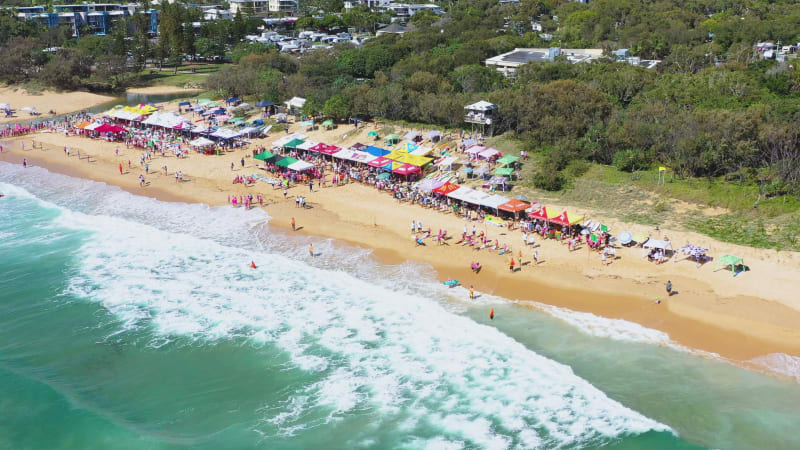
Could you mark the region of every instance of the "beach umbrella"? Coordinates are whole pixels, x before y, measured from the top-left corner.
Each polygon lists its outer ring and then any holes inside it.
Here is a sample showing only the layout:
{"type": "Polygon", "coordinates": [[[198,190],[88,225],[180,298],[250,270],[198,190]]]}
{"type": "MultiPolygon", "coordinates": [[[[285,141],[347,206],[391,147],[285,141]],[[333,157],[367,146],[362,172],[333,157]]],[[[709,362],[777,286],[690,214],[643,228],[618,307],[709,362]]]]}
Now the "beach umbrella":
{"type": "Polygon", "coordinates": [[[368,136],[372,136],[374,137],[378,136],[378,133],[376,131],[372,131],[368,133],[368,136]]]}
{"type": "Polygon", "coordinates": [[[622,232],[618,237],[619,242],[624,245],[626,245],[630,243],[633,239],[632,234],[629,232],[622,232]]]}
{"type": "Polygon", "coordinates": [[[390,178],[390,174],[388,172],[384,172],[380,174],[376,177],[376,178],[380,180],[386,180],[390,178]]]}

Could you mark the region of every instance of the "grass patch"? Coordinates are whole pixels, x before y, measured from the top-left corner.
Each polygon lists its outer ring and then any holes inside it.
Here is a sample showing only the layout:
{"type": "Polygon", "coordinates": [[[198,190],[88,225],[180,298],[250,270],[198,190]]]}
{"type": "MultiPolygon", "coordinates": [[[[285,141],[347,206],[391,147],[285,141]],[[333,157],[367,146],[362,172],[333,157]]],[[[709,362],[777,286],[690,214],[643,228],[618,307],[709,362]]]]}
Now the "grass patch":
{"type": "Polygon", "coordinates": [[[179,66],[177,74],[174,68],[165,67],[162,71],[151,67],[139,73],[139,80],[142,86],[161,85],[167,85],[183,87],[188,84],[190,84],[202,86],[208,75],[218,71],[225,65],[223,64],[203,64],[194,65],[187,64],[179,66]]]}

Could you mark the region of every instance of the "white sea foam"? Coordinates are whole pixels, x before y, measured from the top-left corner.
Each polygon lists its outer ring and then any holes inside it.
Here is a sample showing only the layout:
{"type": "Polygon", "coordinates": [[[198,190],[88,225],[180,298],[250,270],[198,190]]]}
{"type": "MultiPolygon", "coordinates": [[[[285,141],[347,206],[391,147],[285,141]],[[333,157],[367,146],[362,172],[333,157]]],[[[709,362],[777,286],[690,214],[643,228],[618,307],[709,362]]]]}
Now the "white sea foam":
{"type": "MultiPolygon", "coordinates": [[[[437,429],[439,438],[417,441],[436,449],[456,445],[494,448],[599,444],[622,435],[669,429],[613,400],[561,364],[539,355],[492,327],[482,325],[454,313],[410,286],[419,280],[406,280],[381,286],[359,278],[373,279],[373,275],[354,277],[351,272],[320,269],[280,253],[297,254],[297,247],[284,240],[281,252],[272,251],[276,243],[267,243],[268,253],[246,242],[251,230],[267,217],[226,208],[207,209],[188,205],[170,205],[125,194],[127,205],[108,217],[101,206],[83,205],[90,215],[64,208],[54,225],[89,230],[93,236],[80,248],[78,273],[71,281],[71,292],[101,304],[119,318],[127,328],[154,330],[153,347],[174,336],[188,336],[200,343],[222,339],[244,338],[281,349],[288,355],[295,369],[316,374],[314,381],[289,394],[282,409],[264,408],[265,422],[277,428],[274,434],[291,435],[300,429],[300,417],[321,412],[328,423],[367,409],[379,412],[375,420],[383,427],[407,427],[411,437],[421,429],[437,429]],[[247,267],[252,259],[260,266],[256,271],[247,267]],[[210,224],[223,229],[205,229],[210,224]]],[[[397,269],[414,273],[414,266],[397,269]]]]}
{"type": "Polygon", "coordinates": [[[749,361],[771,371],[794,379],[800,383],[800,357],[786,354],[784,353],[772,353],[754,358],[749,361]]]}

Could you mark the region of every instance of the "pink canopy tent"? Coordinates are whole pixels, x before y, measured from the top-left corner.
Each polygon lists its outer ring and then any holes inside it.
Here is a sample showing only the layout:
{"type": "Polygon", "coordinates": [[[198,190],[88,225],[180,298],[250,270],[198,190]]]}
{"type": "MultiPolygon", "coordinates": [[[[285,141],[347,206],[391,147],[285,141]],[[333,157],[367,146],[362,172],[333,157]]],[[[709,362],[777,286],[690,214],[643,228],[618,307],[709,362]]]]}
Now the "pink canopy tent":
{"type": "Polygon", "coordinates": [[[308,150],[312,151],[327,155],[333,155],[341,150],[339,147],[322,143],[319,143],[308,150]]]}
{"type": "Polygon", "coordinates": [[[393,169],[392,172],[398,174],[403,175],[407,175],[421,171],[419,167],[407,163],[393,169]]]}
{"type": "Polygon", "coordinates": [[[478,145],[474,145],[466,150],[465,153],[469,154],[476,155],[485,150],[487,150],[485,146],[478,145]]]}
{"type": "Polygon", "coordinates": [[[487,160],[491,158],[500,154],[500,153],[501,152],[496,149],[492,148],[485,148],[483,151],[479,152],[477,156],[480,158],[487,159],[487,160]]]}
{"type": "Polygon", "coordinates": [[[367,163],[367,164],[372,167],[381,168],[393,162],[391,159],[384,157],[379,157],[367,163]]]}
{"type": "Polygon", "coordinates": [[[105,133],[122,133],[127,131],[123,128],[116,125],[104,124],[103,124],[93,130],[98,132],[105,133]]]}

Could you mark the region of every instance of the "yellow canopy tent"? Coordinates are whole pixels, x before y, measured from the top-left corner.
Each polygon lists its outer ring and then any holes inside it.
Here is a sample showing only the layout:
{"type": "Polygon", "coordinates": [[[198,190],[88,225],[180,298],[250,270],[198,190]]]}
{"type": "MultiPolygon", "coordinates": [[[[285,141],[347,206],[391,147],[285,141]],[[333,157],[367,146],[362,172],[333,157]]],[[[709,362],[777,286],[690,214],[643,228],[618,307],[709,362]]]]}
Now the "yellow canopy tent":
{"type": "Polygon", "coordinates": [[[414,155],[402,152],[395,151],[386,156],[389,158],[396,161],[409,164],[420,167],[424,166],[429,163],[434,159],[426,157],[414,155]]]}

